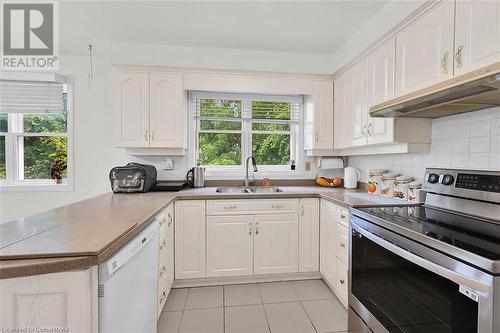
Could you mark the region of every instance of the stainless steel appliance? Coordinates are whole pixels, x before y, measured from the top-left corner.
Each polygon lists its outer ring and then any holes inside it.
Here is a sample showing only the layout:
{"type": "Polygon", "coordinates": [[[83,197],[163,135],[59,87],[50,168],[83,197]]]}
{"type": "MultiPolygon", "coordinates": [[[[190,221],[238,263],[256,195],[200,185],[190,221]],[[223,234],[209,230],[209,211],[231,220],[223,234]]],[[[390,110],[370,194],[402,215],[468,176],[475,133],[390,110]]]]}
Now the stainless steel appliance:
{"type": "Polygon", "coordinates": [[[200,166],[198,162],[198,165],[194,167],[188,171],[186,176],[186,180],[189,186],[194,187],[204,187],[205,185],[205,168],[200,166]]]}
{"type": "Polygon", "coordinates": [[[370,116],[375,117],[402,117],[425,118],[437,118],[466,112],[495,107],[500,105],[500,62],[482,68],[462,75],[420,90],[401,96],[395,98],[374,106],[370,107],[370,116]]]}
{"type": "Polygon", "coordinates": [[[351,210],[349,276],[349,332],[449,332],[485,333],[500,332],[500,172],[438,169],[426,169],[423,189],[428,192],[424,206],[359,208],[351,210]]]}

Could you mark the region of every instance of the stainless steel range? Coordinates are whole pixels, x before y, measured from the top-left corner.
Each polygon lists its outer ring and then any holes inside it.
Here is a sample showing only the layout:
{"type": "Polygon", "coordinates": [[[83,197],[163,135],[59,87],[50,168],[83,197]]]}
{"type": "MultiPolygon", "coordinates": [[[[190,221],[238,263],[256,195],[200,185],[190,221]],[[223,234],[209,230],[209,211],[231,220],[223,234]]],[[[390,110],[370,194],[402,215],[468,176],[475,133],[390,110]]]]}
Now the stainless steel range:
{"type": "Polygon", "coordinates": [[[424,206],[361,208],[351,210],[349,276],[349,332],[417,332],[421,333],[452,332],[483,333],[500,332],[500,172],[438,169],[426,169],[423,189],[428,193],[424,206]]]}

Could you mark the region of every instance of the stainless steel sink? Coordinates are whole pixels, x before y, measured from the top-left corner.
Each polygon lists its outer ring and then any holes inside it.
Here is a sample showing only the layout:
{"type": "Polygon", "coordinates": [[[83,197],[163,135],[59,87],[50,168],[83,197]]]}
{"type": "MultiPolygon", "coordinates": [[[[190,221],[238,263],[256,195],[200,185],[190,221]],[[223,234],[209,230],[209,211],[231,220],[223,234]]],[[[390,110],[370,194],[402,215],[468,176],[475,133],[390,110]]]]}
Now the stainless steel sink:
{"type": "Polygon", "coordinates": [[[216,189],[216,193],[245,193],[249,194],[254,193],[277,193],[282,192],[284,191],[280,188],[276,187],[252,187],[250,188],[246,187],[219,187],[216,189]]]}
{"type": "Polygon", "coordinates": [[[276,193],[283,192],[283,190],[278,187],[255,187],[250,189],[254,193],[276,193]]]}
{"type": "Polygon", "coordinates": [[[218,193],[253,193],[249,191],[251,190],[247,188],[237,187],[220,187],[216,189],[217,194],[218,193]]]}

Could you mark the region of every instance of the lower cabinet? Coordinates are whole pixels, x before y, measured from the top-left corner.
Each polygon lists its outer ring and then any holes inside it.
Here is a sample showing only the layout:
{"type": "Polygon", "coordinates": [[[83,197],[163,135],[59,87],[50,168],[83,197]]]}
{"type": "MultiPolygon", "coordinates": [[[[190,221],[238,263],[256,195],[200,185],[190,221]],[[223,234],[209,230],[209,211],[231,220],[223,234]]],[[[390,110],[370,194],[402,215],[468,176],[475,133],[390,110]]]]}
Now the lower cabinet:
{"type": "Polygon", "coordinates": [[[231,216],[207,216],[207,277],[239,276],[244,275],[252,275],[253,269],[254,238],[253,234],[254,226],[253,216],[249,215],[235,215],[231,216]]]}
{"type": "Polygon", "coordinates": [[[24,332],[28,331],[49,330],[65,332],[97,332],[97,267],[92,267],[88,269],[0,280],[1,295],[0,300],[0,327],[14,331],[24,332]]]}
{"type": "Polygon", "coordinates": [[[300,198],[299,219],[299,272],[315,272],[319,271],[319,220],[320,208],[319,199],[313,198],[300,198]]]}
{"type": "Polygon", "coordinates": [[[171,204],[157,217],[160,219],[159,244],[159,257],[158,288],[158,307],[157,316],[159,317],[165,304],[174,280],[174,213],[173,204],[171,204]]]}
{"type": "Polygon", "coordinates": [[[199,200],[180,200],[175,203],[175,217],[176,221],[175,230],[175,279],[202,278],[206,277],[206,256],[206,241],[205,201],[199,200]]]}
{"type": "Polygon", "coordinates": [[[321,200],[320,233],[320,270],[325,280],[334,291],[341,302],[347,307],[348,303],[348,239],[349,241],[347,224],[349,220],[349,213],[347,209],[332,203],[325,200],[321,200]]]}
{"type": "Polygon", "coordinates": [[[254,237],[254,274],[290,273],[294,272],[298,272],[298,214],[277,214],[275,215],[262,215],[254,216],[254,224],[255,228],[254,237]]]}

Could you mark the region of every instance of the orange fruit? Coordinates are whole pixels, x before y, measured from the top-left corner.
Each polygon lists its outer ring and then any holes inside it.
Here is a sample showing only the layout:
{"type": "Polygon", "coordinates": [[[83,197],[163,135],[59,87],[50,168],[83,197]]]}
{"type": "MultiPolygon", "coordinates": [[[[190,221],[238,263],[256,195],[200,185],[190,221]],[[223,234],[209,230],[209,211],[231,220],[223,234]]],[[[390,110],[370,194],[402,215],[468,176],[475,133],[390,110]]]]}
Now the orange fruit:
{"type": "Polygon", "coordinates": [[[377,189],[377,188],[376,184],[372,183],[371,182],[368,186],[368,191],[371,193],[375,193],[377,189]]]}

